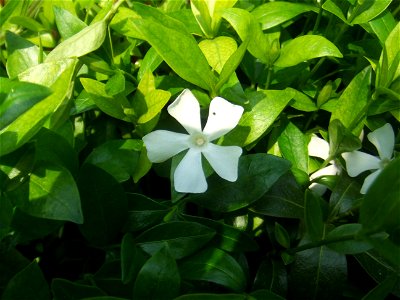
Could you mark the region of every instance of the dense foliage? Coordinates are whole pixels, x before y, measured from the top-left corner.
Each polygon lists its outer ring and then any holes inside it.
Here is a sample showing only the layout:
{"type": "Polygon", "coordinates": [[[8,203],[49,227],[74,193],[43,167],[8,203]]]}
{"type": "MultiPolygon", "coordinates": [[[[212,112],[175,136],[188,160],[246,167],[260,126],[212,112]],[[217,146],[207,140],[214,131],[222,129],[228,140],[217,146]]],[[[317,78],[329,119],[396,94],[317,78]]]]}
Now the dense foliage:
{"type": "Polygon", "coordinates": [[[36,299],[236,299],[397,299],[400,295],[400,160],[396,158],[400,116],[400,8],[398,0],[154,0],[150,1],[42,0],[2,0],[0,14],[0,300],[36,299]],[[173,174],[185,151],[162,163],[151,164],[142,137],[157,129],[186,132],[166,110],[184,89],[189,89],[200,102],[202,119],[206,120],[211,99],[219,96],[245,109],[237,127],[217,140],[218,145],[239,146],[243,149],[238,168],[238,180],[231,182],[221,179],[203,159],[208,188],[204,193],[179,193],[174,189],[173,174]],[[360,190],[369,173],[348,171],[355,150],[377,156],[376,178],[362,194],[360,190]],[[326,141],[326,156],[316,157],[310,141],[317,137],[326,141]],[[335,170],[331,175],[315,176],[311,174],[330,166],[335,170]],[[383,157],[383,147],[390,148],[383,157]]]}

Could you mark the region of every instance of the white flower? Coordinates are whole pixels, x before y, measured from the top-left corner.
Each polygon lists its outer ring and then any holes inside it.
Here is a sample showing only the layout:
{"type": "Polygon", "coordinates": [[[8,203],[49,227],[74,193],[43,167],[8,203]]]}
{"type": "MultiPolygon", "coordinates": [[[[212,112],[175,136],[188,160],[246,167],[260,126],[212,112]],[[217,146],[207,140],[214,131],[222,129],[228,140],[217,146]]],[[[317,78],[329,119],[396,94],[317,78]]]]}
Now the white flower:
{"type": "Polygon", "coordinates": [[[367,136],[369,141],[375,146],[378,151],[379,157],[373,156],[369,154],[358,151],[347,152],[342,154],[342,156],[346,162],[347,172],[349,176],[354,177],[367,170],[376,170],[365,178],[363,185],[359,193],[365,194],[375,179],[392,158],[393,155],[395,138],[393,129],[391,125],[387,123],[383,126],[368,134],[367,136]]]}
{"type": "MultiPolygon", "coordinates": [[[[325,160],[329,158],[329,143],[323,139],[320,138],[313,134],[310,141],[308,145],[308,153],[310,156],[317,157],[321,158],[325,160]]],[[[330,165],[319,170],[310,175],[310,180],[320,177],[330,175],[337,175],[340,171],[340,170],[333,161],[329,161],[330,165]]],[[[310,189],[319,195],[324,194],[327,188],[323,184],[313,183],[309,187],[310,189]]]]}
{"type": "Polygon", "coordinates": [[[243,108],[237,105],[233,105],[223,98],[217,97],[213,99],[210,104],[208,119],[203,131],[201,127],[200,108],[198,101],[190,91],[186,88],[168,108],[169,114],[175,118],[186,130],[189,134],[176,133],[164,130],[157,130],[144,136],[143,140],[146,146],[149,160],[152,162],[162,162],[183,151],[189,149],[177,167],[174,174],[174,182],[175,190],[179,192],[192,193],[201,193],[207,191],[207,184],[202,165],[202,153],[217,174],[221,177],[229,181],[236,181],[238,176],[238,162],[239,158],[242,153],[242,149],[237,146],[221,146],[210,143],[232,130],[238,124],[243,112],[243,108]]]}

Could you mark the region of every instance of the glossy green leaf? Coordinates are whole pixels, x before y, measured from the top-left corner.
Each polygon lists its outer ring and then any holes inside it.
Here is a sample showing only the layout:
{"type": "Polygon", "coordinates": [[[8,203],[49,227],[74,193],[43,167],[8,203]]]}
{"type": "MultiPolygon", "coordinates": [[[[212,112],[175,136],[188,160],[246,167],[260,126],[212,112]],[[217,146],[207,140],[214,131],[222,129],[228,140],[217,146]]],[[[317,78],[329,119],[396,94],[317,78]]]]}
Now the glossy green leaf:
{"type": "Polygon", "coordinates": [[[281,50],[280,55],[274,65],[278,67],[287,67],[294,66],[302,62],[312,59],[320,57],[343,57],[339,49],[331,42],[323,36],[311,35],[306,35],[304,36],[298,37],[286,43],[281,50]]]}
{"type": "Polygon", "coordinates": [[[335,219],[337,215],[341,215],[354,209],[358,205],[360,198],[360,194],[359,192],[361,188],[360,184],[349,177],[342,174],[337,182],[332,192],[329,202],[330,210],[330,214],[329,218],[335,219]]]}
{"type": "Polygon", "coordinates": [[[318,8],[313,5],[301,3],[295,3],[280,1],[273,2],[268,2],[256,7],[251,13],[262,26],[262,29],[265,30],[276,26],[292,19],[301,14],[312,11],[314,12],[318,12],[318,8]]]}
{"type": "Polygon", "coordinates": [[[36,261],[33,262],[16,274],[8,283],[4,290],[2,296],[2,300],[28,299],[49,300],[50,298],[50,294],[48,286],[45,278],[38,265],[36,261]]]}
{"type": "Polygon", "coordinates": [[[366,295],[361,299],[363,300],[384,299],[390,295],[395,286],[399,284],[399,280],[398,277],[393,275],[393,276],[388,277],[383,281],[380,283],[366,295]]]}
{"type": "Polygon", "coordinates": [[[310,190],[306,190],[305,196],[304,215],[305,223],[307,232],[313,241],[317,241],[323,238],[324,227],[322,211],[319,197],[314,195],[310,190]]]}
{"type": "Polygon", "coordinates": [[[279,137],[278,140],[279,147],[283,157],[289,160],[292,164],[292,169],[296,169],[308,173],[308,152],[307,148],[308,146],[307,139],[305,136],[293,123],[289,122],[279,137]]]}
{"type": "Polygon", "coordinates": [[[355,254],[364,252],[370,250],[374,246],[366,240],[362,240],[362,235],[357,240],[357,235],[362,229],[362,224],[349,224],[351,223],[339,226],[335,228],[327,234],[326,238],[327,240],[341,238],[349,236],[354,236],[354,239],[346,241],[334,243],[329,243],[328,247],[340,253],[345,254],[355,254]]]}
{"type": "Polygon", "coordinates": [[[80,229],[87,240],[96,245],[104,245],[112,241],[117,237],[126,221],[127,215],[127,202],[126,197],[121,185],[116,181],[112,175],[97,167],[86,163],[81,170],[78,179],[79,192],[80,192],[84,222],[80,229]]]}
{"type": "Polygon", "coordinates": [[[360,2],[362,3],[357,9],[357,13],[353,19],[352,17],[351,24],[359,24],[366,23],[379,15],[386,10],[386,9],[390,4],[393,0],[379,0],[377,1],[364,1],[360,2]]]}
{"type": "Polygon", "coordinates": [[[91,297],[102,296],[106,295],[102,290],[97,287],[89,285],[82,284],[59,278],[57,278],[52,281],[51,285],[51,289],[54,299],[61,300],[82,299],[86,299],[91,297]]]}
{"type": "Polygon", "coordinates": [[[128,234],[125,234],[122,240],[121,245],[121,263],[122,277],[122,281],[126,284],[135,279],[137,275],[147,259],[147,255],[137,246],[134,239],[132,235],[128,234]]]}
{"type": "Polygon", "coordinates": [[[130,140],[111,140],[94,149],[87,158],[85,162],[96,166],[106,171],[114,177],[119,183],[127,180],[134,174],[139,157],[143,144],[141,140],[128,139],[130,140]]]}
{"type": "Polygon", "coordinates": [[[358,122],[362,120],[364,116],[365,111],[364,110],[367,104],[369,95],[369,87],[371,83],[371,68],[366,68],[355,76],[350,83],[343,92],[337,101],[335,109],[332,113],[331,117],[331,121],[337,119],[347,128],[353,132],[355,126],[354,122],[358,122]]]}
{"type": "Polygon", "coordinates": [[[30,83],[26,82],[22,82],[12,81],[6,78],[0,78],[0,93],[6,95],[4,101],[0,102],[0,130],[11,123],[21,115],[32,107],[39,102],[47,97],[51,94],[51,90],[44,86],[30,83]]]}
{"type": "Polygon", "coordinates": [[[225,252],[216,248],[206,248],[206,249],[184,260],[179,263],[179,269],[182,279],[194,281],[207,281],[221,285],[235,292],[243,292],[246,285],[246,279],[242,268],[234,258],[225,252]]]}
{"type": "Polygon", "coordinates": [[[400,210],[400,191],[398,187],[400,184],[400,178],[398,174],[400,167],[400,159],[395,159],[386,166],[375,180],[368,190],[360,209],[360,222],[366,232],[371,232],[388,229],[400,227],[400,219],[398,218],[400,210]]]}
{"type": "Polygon", "coordinates": [[[13,24],[18,25],[32,31],[37,32],[45,31],[46,29],[43,25],[34,19],[29,17],[23,16],[19,16],[15,15],[9,19],[9,22],[13,24]]]}
{"type": "Polygon", "coordinates": [[[175,222],[162,223],[149,229],[137,237],[136,240],[138,246],[148,253],[153,254],[162,248],[167,244],[171,254],[176,260],[186,256],[190,255],[203,246],[215,236],[215,231],[208,227],[194,222],[189,222],[173,221],[175,222]]]}
{"type": "Polygon", "coordinates": [[[34,83],[43,84],[50,87],[53,91],[51,95],[39,102],[0,131],[0,141],[2,154],[10,153],[24,144],[39,131],[47,119],[63,102],[70,92],[70,86],[76,62],[76,60],[62,60],[61,62],[41,65],[30,69],[20,75],[20,80],[31,81],[34,83]],[[45,74],[36,74],[40,69],[43,72],[49,72],[45,74]],[[37,75],[35,79],[32,78],[33,74],[37,75]],[[46,78],[53,77],[49,82],[46,78]]]}
{"type": "Polygon", "coordinates": [[[334,119],[334,120],[330,122],[328,129],[329,135],[329,151],[330,151],[329,155],[332,157],[337,157],[341,154],[345,152],[349,152],[357,150],[361,147],[361,142],[359,138],[351,133],[348,129],[344,127],[342,123],[338,119],[334,119]]]}
{"type": "Polygon", "coordinates": [[[0,12],[0,27],[3,27],[3,23],[4,25],[10,18],[13,14],[19,14],[17,13],[21,10],[17,8],[19,7],[22,3],[23,5],[22,1],[14,0],[10,0],[5,3],[6,5],[4,6],[0,12]]]}
{"type": "Polygon", "coordinates": [[[56,61],[60,59],[70,58],[75,57],[80,57],[92,52],[100,47],[105,39],[107,26],[105,21],[100,21],[86,27],[80,31],[64,41],[49,53],[45,61],[48,62],[56,61]]]}
{"type": "Polygon", "coordinates": [[[322,8],[327,11],[330,12],[335,15],[346,24],[350,24],[347,20],[345,13],[348,9],[350,5],[351,4],[347,1],[335,0],[327,0],[327,1],[323,3],[322,8]]]}
{"type": "Polygon", "coordinates": [[[53,6],[54,16],[58,31],[62,38],[65,40],[71,37],[87,27],[87,25],[76,16],[72,14],[67,10],[57,6],[53,6]]]}
{"type": "Polygon", "coordinates": [[[236,182],[229,182],[221,179],[215,176],[209,178],[209,183],[208,190],[202,194],[193,194],[188,197],[187,200],[214,211],[225,212],[235,211],[241,208],[246,207],[257,200],[270,189],[279,178],[288,171],[290,167],[290,163],[283,159],[270,155],[258,153],[252,155],[242,156],[239,161],[239,174],[236,182]],[[251,190],[247,189],[251,186],[251,190]]]}
{"type": "Polygon", "coordinates": [[[274,235],[276,240],[282,247],[286,248],[290,248],[290,237],[288,233],[284,227],[277,222],[275,222],[274,231],[274,235]]]}
{"type": "Polygon", "coordinates": [[[194,294],[189,294],[180,296],[174,299],[175,300],[201,300],[205,299],[216,300],[225,300],[229,299],[234,300],[253,300],[253,298],[249,298],[249,296],[240,294],[230,294],[232,293],[226,294],[221,294],[201,293],[192,293],[194,294]]]}
{"type": "Polygon", "coordinates": [[[184,218],[189,221],[197,222],[215,230],[216,234],[212,240],[211,243],[220,249],[231,252],[241,252],[254,251],[258,249],[258,244],[247,233],[236,228],[223,223],[206,218],[185,215],[184,218]]]}
{"type": "Polygon", "coordinates": [[[37,217],[53,219],[54,220],[66,220],[81,224],[83,221],[82,213],[80,203],[80,196],[76,185],[74,179],[67,169],[50,163],[42,163],[36,167],[30,177],[29,188],[29,201],[18,203],[22,210],[29,214],[37,217]]]}
{"type": "Polygon", "coordinates": [[[158,114],[159,114],[162,109],[167,103],[171,95],[170,92],[161,90],[156,90],[152,91],[144,97],[145,107],[142,107],[142,110],[137,111],[140,115],[139,120],[138,118],[138,123],[146,123],[153,119],[158,114]]]}
{"type": "Polygon", "coordinates": [[[393,81],[400,76],[400,59],[399,55],[400,47],[397,42],[400,37],[400,27],[399,22],[389,34],[385,42],[384,47],[379,62],[379,68],[377,71],[377,78],[376,80],[378,85],[384,87],[389,87],[392,82],[393,81]]]}
{"type": "Polygon", "coordinates": [[[225,136],[223,144],[246,146],[254,142],[260,138],[274,122],[292,98],[293,98],[294,92],[287,90],[260,90],[247,95],[250,102],[250,110],[244,112],[237,126],[225,136]]]}
{"type": "Polygon", "coordinates": [[[14,33],[7,31],[6,34],[6,43],[7,47],[8,57],[6,65],[8,74],[10,78],[14,78],[24,71],[39,64],[40,50],[36,45],[14,33]]]}
{"type": "Polygon", "coordinates": [[[114,96],[123,92],[124,92],[125,88],[125,78],[121,71],[116,71],[114,75],[110,77],[105,86],[105,91],[108,95],[113,96],[114,96]]]}
{"type": "Polygon", "coordinates": [[[88,78],[81,78],[80,80],[83,86],[88,93],[91,98],[98,107],[105,113],[115,118],[120,119],[126,121],[130,121],[130,118],[125,113],[127,109],[132,109],[128,101],[125,97],[121,96],[111,96],[107,94],[106,89],[106,85],[98,81],[88,78]]]}
{"type": "Polygon", "coordinates": [[[133,297],[136,299],[172,299],[179,295],[180,287],[180,273],[173,257],[168,250],[168,247],[163,247],[152,256],[143,266],[140,271],[136,280],[133,292],[133,297]]]}
{"type": "MultiPolygon", "coordinates": [[[[258,268],[256,276],[254,280],[253,290],[261,289],[267,289],[270,291],[280,295],[286,295],[288,288],[288,275],[285,266],[282,261],[268,258],[263,260],[258,268]]],[[[280,299],[278,295],[274,298],[271,294],[271,299],[276,299],[280,299]]],[[[255,298],[259,299],[258,297],[255,298]]]]}
{"type": "Polygon", "coordinates": [[[289,297],[304,299],[322,299],[331,300],[340,299],[342,296],[342,289],[337,287],[344,285],[347,275],[347,265],[345,255],[336,252],[324,246],[306,250],[296,254],[291,269],[289,276],[289,286],[291,287],[289,291],[289,297]]]}
{"type": "Polygon", "coordinates": [[[153,73],[156,69],[163,61],[162,57],[160,56],[154,48],[150,48],[147,52],[142,61],[141,64],[138,74],[138,79],[141,80],[145,74],[145,73],[149,72],[153,73]]]}
{"type": "Polygon", "coordinates": [[[376,18],[369,21],[368,23],[372,31],[378,38],[382,45],[383,44],[384,44],[387,38],[390,33],[394,28],[396,25],[396,21],[390,11],[387,11],[387,12],[376,18]]]}
{"type": "Polygon", "coordinates": [[[237,47],[236,41],[229,37],[223,36],[219,36],[214,39],[210,40],[204,40],[199,43],[199,46],[206,58],[209,64],[216,72],[220,73],[230,56],[236,51],[237,47]]]}
{"type": "Polygon", "coordinates": [[[286,173],[278,179],[278,180],[267,193],[266,193],[257,201],[251,206],[251,210],[258,214],[269,216],[288,218],[304,219],[304,195],[303,191],[296,181],[294,177],[291,173],[286,173]]]}
{"type": "Polygon", "coordinates": [[[168,207],[156,201],[141,194],[131,193],[127,193],[128,203],[128,219],[127,223],[125,227],[127,231],[138,231],[144,229],[161,222],[164,216],[168,213],[169,209],[168,207]]]}

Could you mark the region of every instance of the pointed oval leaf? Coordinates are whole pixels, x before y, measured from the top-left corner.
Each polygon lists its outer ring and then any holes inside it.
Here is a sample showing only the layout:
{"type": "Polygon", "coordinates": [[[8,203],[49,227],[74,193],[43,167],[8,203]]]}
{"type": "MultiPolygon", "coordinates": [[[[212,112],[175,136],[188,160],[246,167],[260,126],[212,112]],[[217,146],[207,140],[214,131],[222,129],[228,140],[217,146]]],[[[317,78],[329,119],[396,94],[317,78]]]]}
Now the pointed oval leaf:
{"type": "Polygon", "coordinates": [[[203,225],[193,222],[185,222],[178,221],[174,222],[170,222],[158,225],[151,228],[140,235],[136,239],[138,246],[148,253],[153,254],[162,248],[167,244],[173,257],[177,259],[190,255],[204,245],[215,235],[215,231],[203,225]]]}
{"type": "Polygon", "coordinates": [[[210,40],[204,40],[199,43],[199,46],[206,58],[210,66],[219,73],[221,73],[221,71],[226,62],[232,54],[236,51],[237,47],[236,41],[232,38],[224,36],[219,36],[214,39],[210,40]]]}
{"type": "Polygon", "coordinates": [[[311,35],[304,36],[298,37],[286,43],[281,50],[279,58],[275,61],[274,65],[278,67],[289,67],[294,66],[302,62],[315,58],[328,56],[341,58],[343,56],[338,48],[331,42],[323,36],[311,35]]]}

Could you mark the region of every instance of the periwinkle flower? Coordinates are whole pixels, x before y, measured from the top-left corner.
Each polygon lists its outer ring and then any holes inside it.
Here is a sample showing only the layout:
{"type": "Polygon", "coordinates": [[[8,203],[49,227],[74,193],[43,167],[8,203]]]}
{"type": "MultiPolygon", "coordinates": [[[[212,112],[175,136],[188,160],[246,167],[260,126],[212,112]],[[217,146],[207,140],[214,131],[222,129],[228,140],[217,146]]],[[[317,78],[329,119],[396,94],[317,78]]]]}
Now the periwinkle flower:
{"type": "Polygon", "coordinates": [[[358,176],[361,173],[368,170],[375,170],[366,177],[359,193],[365,194],[373,182],[383,169],[390,161],[393,157],[394,146],[395,138],[392,126],[388,122],[385,125],[375,130],[367,135],[368,140],[376,147],[379,157],[374,156],[360,151],[355,151],[343,153],[342,156],[346,163],[347,172],[349,176],[354,177],[358,176]]]}
{"type": "Polygon", "coordinates": [[[207,183],[202,166],[202,155],[204,156],[218,175],[226,180],[233,182],[237,180],[238,174],[238,162],[239,158],[242,153],[242,149],[237,146],[222,146],[214,144],[212,142],[233,129],[238,124],[243,112],[242,106],[235,105],[220,97],[213,98],[210,104],[208,119],[203,131],[201,126],[200,107],[198,101],[189,89],[185,89],[167,109],[169,114],[177,120],[186,130],[188,134],[179,133],[163,130],[157,130],[144,136],[143,139],[147,149],[148,157],[151,162],[158,163],[165,161],[183,151],[189,149],[178,165],[174,173],[174,186],[176,191],[186,193],[201,193],[207,191],[207,183]]]}

